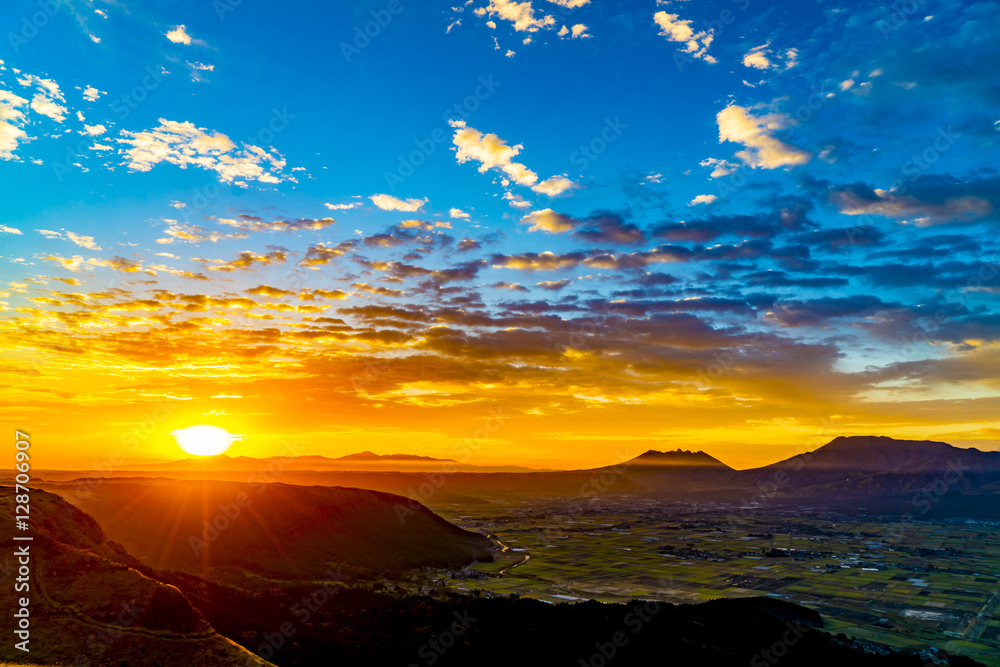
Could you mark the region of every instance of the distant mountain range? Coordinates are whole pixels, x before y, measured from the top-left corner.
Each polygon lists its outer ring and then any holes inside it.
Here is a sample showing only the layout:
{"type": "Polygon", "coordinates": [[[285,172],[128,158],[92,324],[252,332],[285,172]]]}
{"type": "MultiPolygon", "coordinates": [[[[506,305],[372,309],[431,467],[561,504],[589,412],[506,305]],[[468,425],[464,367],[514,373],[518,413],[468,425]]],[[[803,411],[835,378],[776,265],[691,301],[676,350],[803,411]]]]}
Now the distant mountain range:
{"type": "MultiPolygon", "coordinates": [[[[267,459],[217,457],[208,462],[186,459],[175,463],[116,472],[114,476],[149,474],[154,470],[167,477],[245,481],[250,471],[273,470],[269,478],[290,484],[357,487],[404,495],[434,506],[522,496],[548,496],[589,498],[640,495],[689,500],[735,503],[751,507],[802,504],[902,513],[924,516],[1000,517],[1000,453],[955,447],[944,442],[903,440],[877,436],[838,437],[818,449],[755,469],[735,470],[701,450],[648,451],[628,461],[592,469],[569,471],[496,471],[486,468],[453,468],[453,462],[422,458],[390,459],[387,468],[378,468],[386,458],[366,452],[337,459],[317,456],[267,459]]],[[[40,477],[52,481],[73,479],[87,473],[76,471],[40,471],[40,477]]]]}
{"type": "Polygon", "coordinates": [[[130,470],[143,471],[213,470],[222,471],[290,470],[303,471],[387,471],[410,472],[463,471],[472,472],[527,472],[535,470],[522,466],[480,466],[459,463],[454,460],[409,454],[395,454],[381,455],[368,451],[337,457],[329,457],[321,455],[283,456],[260,458],[242,456],[232,457],[225,454],[209,457],[195,457],[160,463],[138,464],[124,466],[130,470]]]}

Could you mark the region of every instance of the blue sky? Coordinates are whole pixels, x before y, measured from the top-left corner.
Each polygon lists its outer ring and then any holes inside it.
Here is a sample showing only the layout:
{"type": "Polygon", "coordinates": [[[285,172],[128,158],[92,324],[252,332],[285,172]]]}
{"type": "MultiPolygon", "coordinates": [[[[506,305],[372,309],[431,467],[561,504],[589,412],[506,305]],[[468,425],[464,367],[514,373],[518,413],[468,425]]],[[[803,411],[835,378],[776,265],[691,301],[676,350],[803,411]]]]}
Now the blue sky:
{"type": "Polygon", "coordinates": [[[1000,105],[1000,23],[994,3],[948,2],[873,3],[627,2],[473,0],[466,4],[373,2],[292,7],[254,0],[157,4],[54,0],[5,4],[0,52],[0,289],[9,368],[40,358],[56,370],[27,379],[8,414],[72,412],[94,422],[96,437],[116,437],[161,395],[186,404],[177,419],[214,418],[259,435],[246,451],[265,452],[280,436],[287,411],[262,408],[287,394],[333,409],[340,419],[307,418],[299,431],[316,452],[344,453],[366,443],[365,430],[389,422],[385,443],[443,453],[495,403],[521,418],[477,456],[551,465],[563,460],[604,461],[610,441],[694,444],[747,464],[767,460],[821,431],[918,435],[995,448],[998,442],[998,240],[1000,105]],[[142,370],[71,391],[54,390],[64,382],[88,384],[81,359],[98,366],[113,358],[142,370]],[[364,388],[324,386],[321,377],[353,374],[379,358],[394,369],[364,388]],[[222,364],[249,386],[236,400],[208,372],[222,364]],[[165,367],[201,368],[202,374],[162,376],[165,367]],[[281,389],[260,369],[283,368],[281,389]]]}

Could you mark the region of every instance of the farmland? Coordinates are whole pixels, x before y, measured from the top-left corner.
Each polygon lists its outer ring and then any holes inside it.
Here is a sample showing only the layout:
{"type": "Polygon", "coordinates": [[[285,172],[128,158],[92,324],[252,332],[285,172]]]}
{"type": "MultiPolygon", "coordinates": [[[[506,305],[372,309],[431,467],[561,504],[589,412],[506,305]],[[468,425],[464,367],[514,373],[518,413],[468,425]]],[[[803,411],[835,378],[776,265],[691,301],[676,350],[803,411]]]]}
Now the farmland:
{"type": "Polygon", "coordinates": [[[589,599],[615,603],[636,598],[688,603],[731,597],[769,595],[817,609],[831,632],[895,648],[922,649],[933,647],[973,657],[986,664],[1000,666],[1000,527],[994,522],[927,522],[847,515],[817,507],[767,511],[714,504],[684,505],[648,500],[579,503],[548,500],[505,499],[500,513],[487,505],[451,505],[435,509],[463,527],[490,534],[502,550],[496,562],[471,566],[445,582],[448,587],[462,592],[478,589],[489,595],[518,595],[555,603],[589,599]]]}

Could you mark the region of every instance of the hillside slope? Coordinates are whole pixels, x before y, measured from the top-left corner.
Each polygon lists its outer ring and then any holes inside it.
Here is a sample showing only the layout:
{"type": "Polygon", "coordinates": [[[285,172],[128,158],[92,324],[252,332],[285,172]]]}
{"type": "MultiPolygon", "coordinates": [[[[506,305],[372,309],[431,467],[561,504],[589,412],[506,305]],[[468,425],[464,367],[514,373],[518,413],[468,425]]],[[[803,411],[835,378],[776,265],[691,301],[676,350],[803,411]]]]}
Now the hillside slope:
{"type": "Polygon", "coordinates": [[[490,542],[485,537],[456,527],[418,503],[392,494],[350,488],[251,483],[151,479],[126,481],[108,480],[84,494],[68,496],[80,507],[95,517],[108,534],[153,568],[175,570],[212,579],[246,584],[261,577],[293,581],[324,579],[339,566],[351,576],[429,566],[462,566],[477,560],[492,560],[490,542]]]}
{"type": "MultiPolygon", "coordinates": [[[[15,592],[16,560],[5,561],[0,602],[8,612],[17,609],[15,596],[30,598],[30,653],[19,652],[8,638],[0,647],[0,660],[30,661],[47,664],[103,664],[164,665],[183,664],[196,667],[219,665],[270,665],[216,632],[178,589],[151,578],[134,569],[140,564],[119,545],[110,541],[93,519],[54,494],[36,490],[31,491],[31,530],[19,534],[34,537],[31,542],[4,539],[4,554],[13,554],[16,549],[28,544],[31,572],[28,591],[15,592]]],[[[12,526],[13,488],[0,486],[0,520],[12,526]]],[[[12,613],[7,613],[3,625],[7,638],[15,636],[12,613]]]]}

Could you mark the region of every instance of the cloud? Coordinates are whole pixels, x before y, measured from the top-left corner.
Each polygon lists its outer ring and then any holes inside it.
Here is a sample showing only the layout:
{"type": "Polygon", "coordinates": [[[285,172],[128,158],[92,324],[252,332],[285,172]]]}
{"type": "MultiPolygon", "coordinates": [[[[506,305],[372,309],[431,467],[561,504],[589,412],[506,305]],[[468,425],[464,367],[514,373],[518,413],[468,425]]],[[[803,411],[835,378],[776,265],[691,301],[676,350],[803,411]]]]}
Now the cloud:
{"type": "Polygon", "coordinates": [[[733,173],[739,168],[738,164],[732,163],[725,160],[713,158],[707,158],[699,163],[701,166],[714,168],[709,177],[714,178],[724,177],[733,173]]]}
{"type": "Polygon", "coordinates": [[[234,259],[228,262],[223,262],[220,260],[210,260],[216,263],[214,266],[208,266],[209,270],[215,271],[230,272],[238,270],[256,270],[257,267],[264,267],[273,264],[277,264],[284,263],[287,259],[287,254],[285,250],[277,249],[264,254],[260,254],[252,251],[243,251],[234,259]]]}
{"type": "Polygon", "coordinates": [[[57,83],[50,79],[46,79],[33,75],[27,75],[17,79],[22,86],[35,87],[38,91],[33,97],[30,105],[32,110],[57,122],[63,122],[68,109],[56,101],[65,102],[64,97],[57,83]]]}
{"type": "Polygon", "coordinates": [[[786,51],[784,55],[774,55],[769,48],[770,44],[766,43],[760,46],[752,48],[748,53],[744,55],[742,62],[744,66],[761,70],[774,69],[783,63],[783,69],[789,69],[797,65],[797,58],[798,54],[797,49],[791,48],[786,51]]]}
{"type": "Polygon", "coordinates": [[[428,198],[420,199],[402,199],[386,194],[378,194],[368,197],[379,209],[390,211],[397,211],[414,212],[420,210],[428,202],[428,198]]]}
{"type": "Polygon", "coordinates": [[[884,311],[901,308],[898,304],[889,304],[874,296],[866,295],[856,295],[848,297],[825,297],[807,301],[791,301],[782,303],[764,315],[765,320],[777,323],[784,327],[822,326],[832,319],[854,318],[858,319],[876,316],[884,311]]]}
{"type": "Polygon", "coordinates": [[[85,100],[91,102],[96,101],[101,95],[108,94],[105,92],[99,90],[92,86],[88,86],[83,90],[82,95],[85,100]]]}
{"type": "Polygon", "coordinates": [[[703,195],[698,195],[687,205],[690,206],[705,204],[710,204],[717,200],[717,195],[707,194],[709,195],[701,194],[703,195]]]}
{"type": "Polygon", "coordinates": [[[303,218],[289,220],[285,219],[265,220],[257,216],[248,214],[240,214],[235,219],[223,218],[214,218],[216,222],[245,231],[264,232],[283,232],[316,231],[321,230],[336,224],[334,218],[303,218]]]}
{"type": "Polygon", "coordinates": [[[515,30],[520,31],[534,32],[555,25],[555,20],[553,16],[542,14],[540,18],[536,16],[530,0],[519,2],[512,0],[490,0],[487,6],[473,10],[477,16],[496,16],[501,19],[512,23],[515,30]]]}
{"type": "Polygon", "coordinates": [[[735,154],[743,163],[753,168],[774,169],[786,166],[797,166],[810,162],[812,154],[782,141],[774,136],[774,132],[788,126],[790,122],[789,118],[782,114],[775,113],[754,117],[746,108],[731,104],[717,114],[720,142],[728,141],[746,146],[746,150],[739,151],[735,154]]]}
{"type": "Polygon", "coordinates": [[[201,40],[195,40],[187,33],[186,26],[182,24],[177,26],[165,33],[167,39],[176,44],[189,45],[194,44],[205,45],[201,40]]]}
{"type": "Polygon", "coordinates": [[[106,132],[107,128],[103,124],[93,125],[88,125],[84,124],[84,129],[87,134],[91,136],[98,136],[106,132]]]}
{"type": "Polygon", "coordinates": [[[312,267],[317,267],[325,265],[338,258],[352,251],[356,245],[356,241],[346,241],[333,246],[322,243],[309,247],[304,258],[300,263],[301,266],[312,267]]]}
{"type": "Polygon", "coordinates": [[[529,231],[543,231],[554,234],[569,232],[577,239],[593,243],[635,244],[645,240],[645,234],[635,225],[625,223],[619,215],[612,213],[600,212],[583,219],[579,219],[548,209],[542,209],[528,214],[521,219],[520,223],[530,225],[529,231]]]}
{"type": "Polygon", "coordinates": [[[67,231],[66,235],[68,239],[77,245],[88,249],[98,251],[103,250],[94,242],[94,237],[79,235],[71,231],[67,231]]]}
{"type": "Polygon", "coordinates": [[[455,128],[453,143],[457,147],[456,156],[457,162],[461,164],[471,160],[479,162],[478,172],[485,173],[492,168],[502,172],[512,180],[520,185],[533,186],[538,180],[537,174],[522,164],[514,162],[512,158],[518,155],[523,148],[521,144],[510,146],[494,133],[484,135],[475,128],[467,127],[464,120],[453,120],[448,122],[455,128]]]}
{"type": "Polygon", "coordinates": [[[965,182],[946,176],[926,176],[889,190],[874,188],[861,183],[832,189],[830,199],[840,213],[848,215],[878,215],[899,219],[909,218],[916,226],[928,226],[947,223],[976,221],[994,212],[994,206],[989,197],[1000,183],[1000,178],[985,179],[980,182],[965,182]]]}
{"type": "Polygon", "coordinates": [[[324,206],[331,210],[347,210],[362,206],[362,202],[358,201],[345,204],[338,204],[324,203],[324,206]]]}
{"type": "Polygon", "coordinates": [[[464,120],[450,120],[450,125],[455,128],[453,142],[456,147],[456,159],[459,165],[471,160],[479,163],[478,172],[485,173],[491,169],[500,171],[508,178],[519,185],[531,187],[533,191],[554,196],[576,186],[573,182],[562,176],[554,176],[538,184],[538,175],[522,164],[513,160],[523,148],[522,144],[510,145],[496,134],[485,134],[474,128],[467,126],[464,120]]]}
{"type": "Polygon", "coordinates": [[[577,187],[575,183],[563,176],[553,176],[539,183],[531,189],[534,191],[545,194],[551,197],[556,196],[570,189],[577,187]]]}
{"type": "Polygon", "coordinates": [[[669,41],[686,44],[683,52],[690,54],[695,58],[702,59],[709,63],[717,63],[716,59],[706,53],[714,38],[712,31],[700,31],[696,32],[692,29],[690,20],[679,20],[678,14],[667,14],[664,10],[654,13],[654,22],[661,28],[660,35],[666,37],[669,41]]]}
{"type": "Polygon", "coordinates": [[[530,225],[529,231],[543,231],[551,233],[559,233],[571,231],[576,227],[578,221],[568,216],[556,212],[551,209],[541,209],[543,210],[534,211],[525,216],[521,219],[521,223],[530,225]]]}
{"type": "Polygon", "coordinates": [[[544,281],[536,283],[536,287],[549,291],[559,291],[572,284],[573,281],[569,279],[564,279],[557,281],[544,281]]]}
{"type": "Polygon", "coordinates": [[[250,144],[243,143],[240,148],[224,134],[217,132],[210,132],[189,122],[177,122],[160,118],[159,126],[147,132],[122,131],[118,142],[131,146],[125,150],[126,162],[130,170],[145,172],[162,161],[182,167],[195,166],[217,172],[222,182],[243,185],[248,181],[276,184],[290,178],[280,173],[286,162],[276,151],[270,152],[250,144]]]}
{"type": "Polygon", "coordinates": [[[456,208],[450,208],[449,214],[452,219],[463,219],[468,220],[470,217],[469,213],[465,212],[460,209],[456,208]]]}
{"type": "Polygon", "coordinates": [[[4,233],[18,235],[24,235],[19,229],[14,228],[1,224],[0,225],[0,233],[4,233]]]}
{"type": "Polygon", "coordinates": [[[222,240],[246,239],[249,235],[244,233],[235,233],[229,234],[208,230],[200,226],[180,222],[170,221],[172,223],[163,231],[168,237],[155,240],[159,244],[172,244],[176,242],[197,243],[208,241],[213,243],[222,240]]]}
{"type": "Polygon", "coordinates": [[[0,158],[7,160],[15,159],[14,152],[18,146],[18,142],[26,138],[26,134],[22,127],[25,122],[25,114],[18,108],[27,105],[27,100],[16,95],[9,91],[0,90],[0,158]]]}
{"type": "Polygon", "coordinates": [[[547,0],[550,2],[564,8],[571,9],[582,7],[590,3],[590,0],[547,0]]]}

